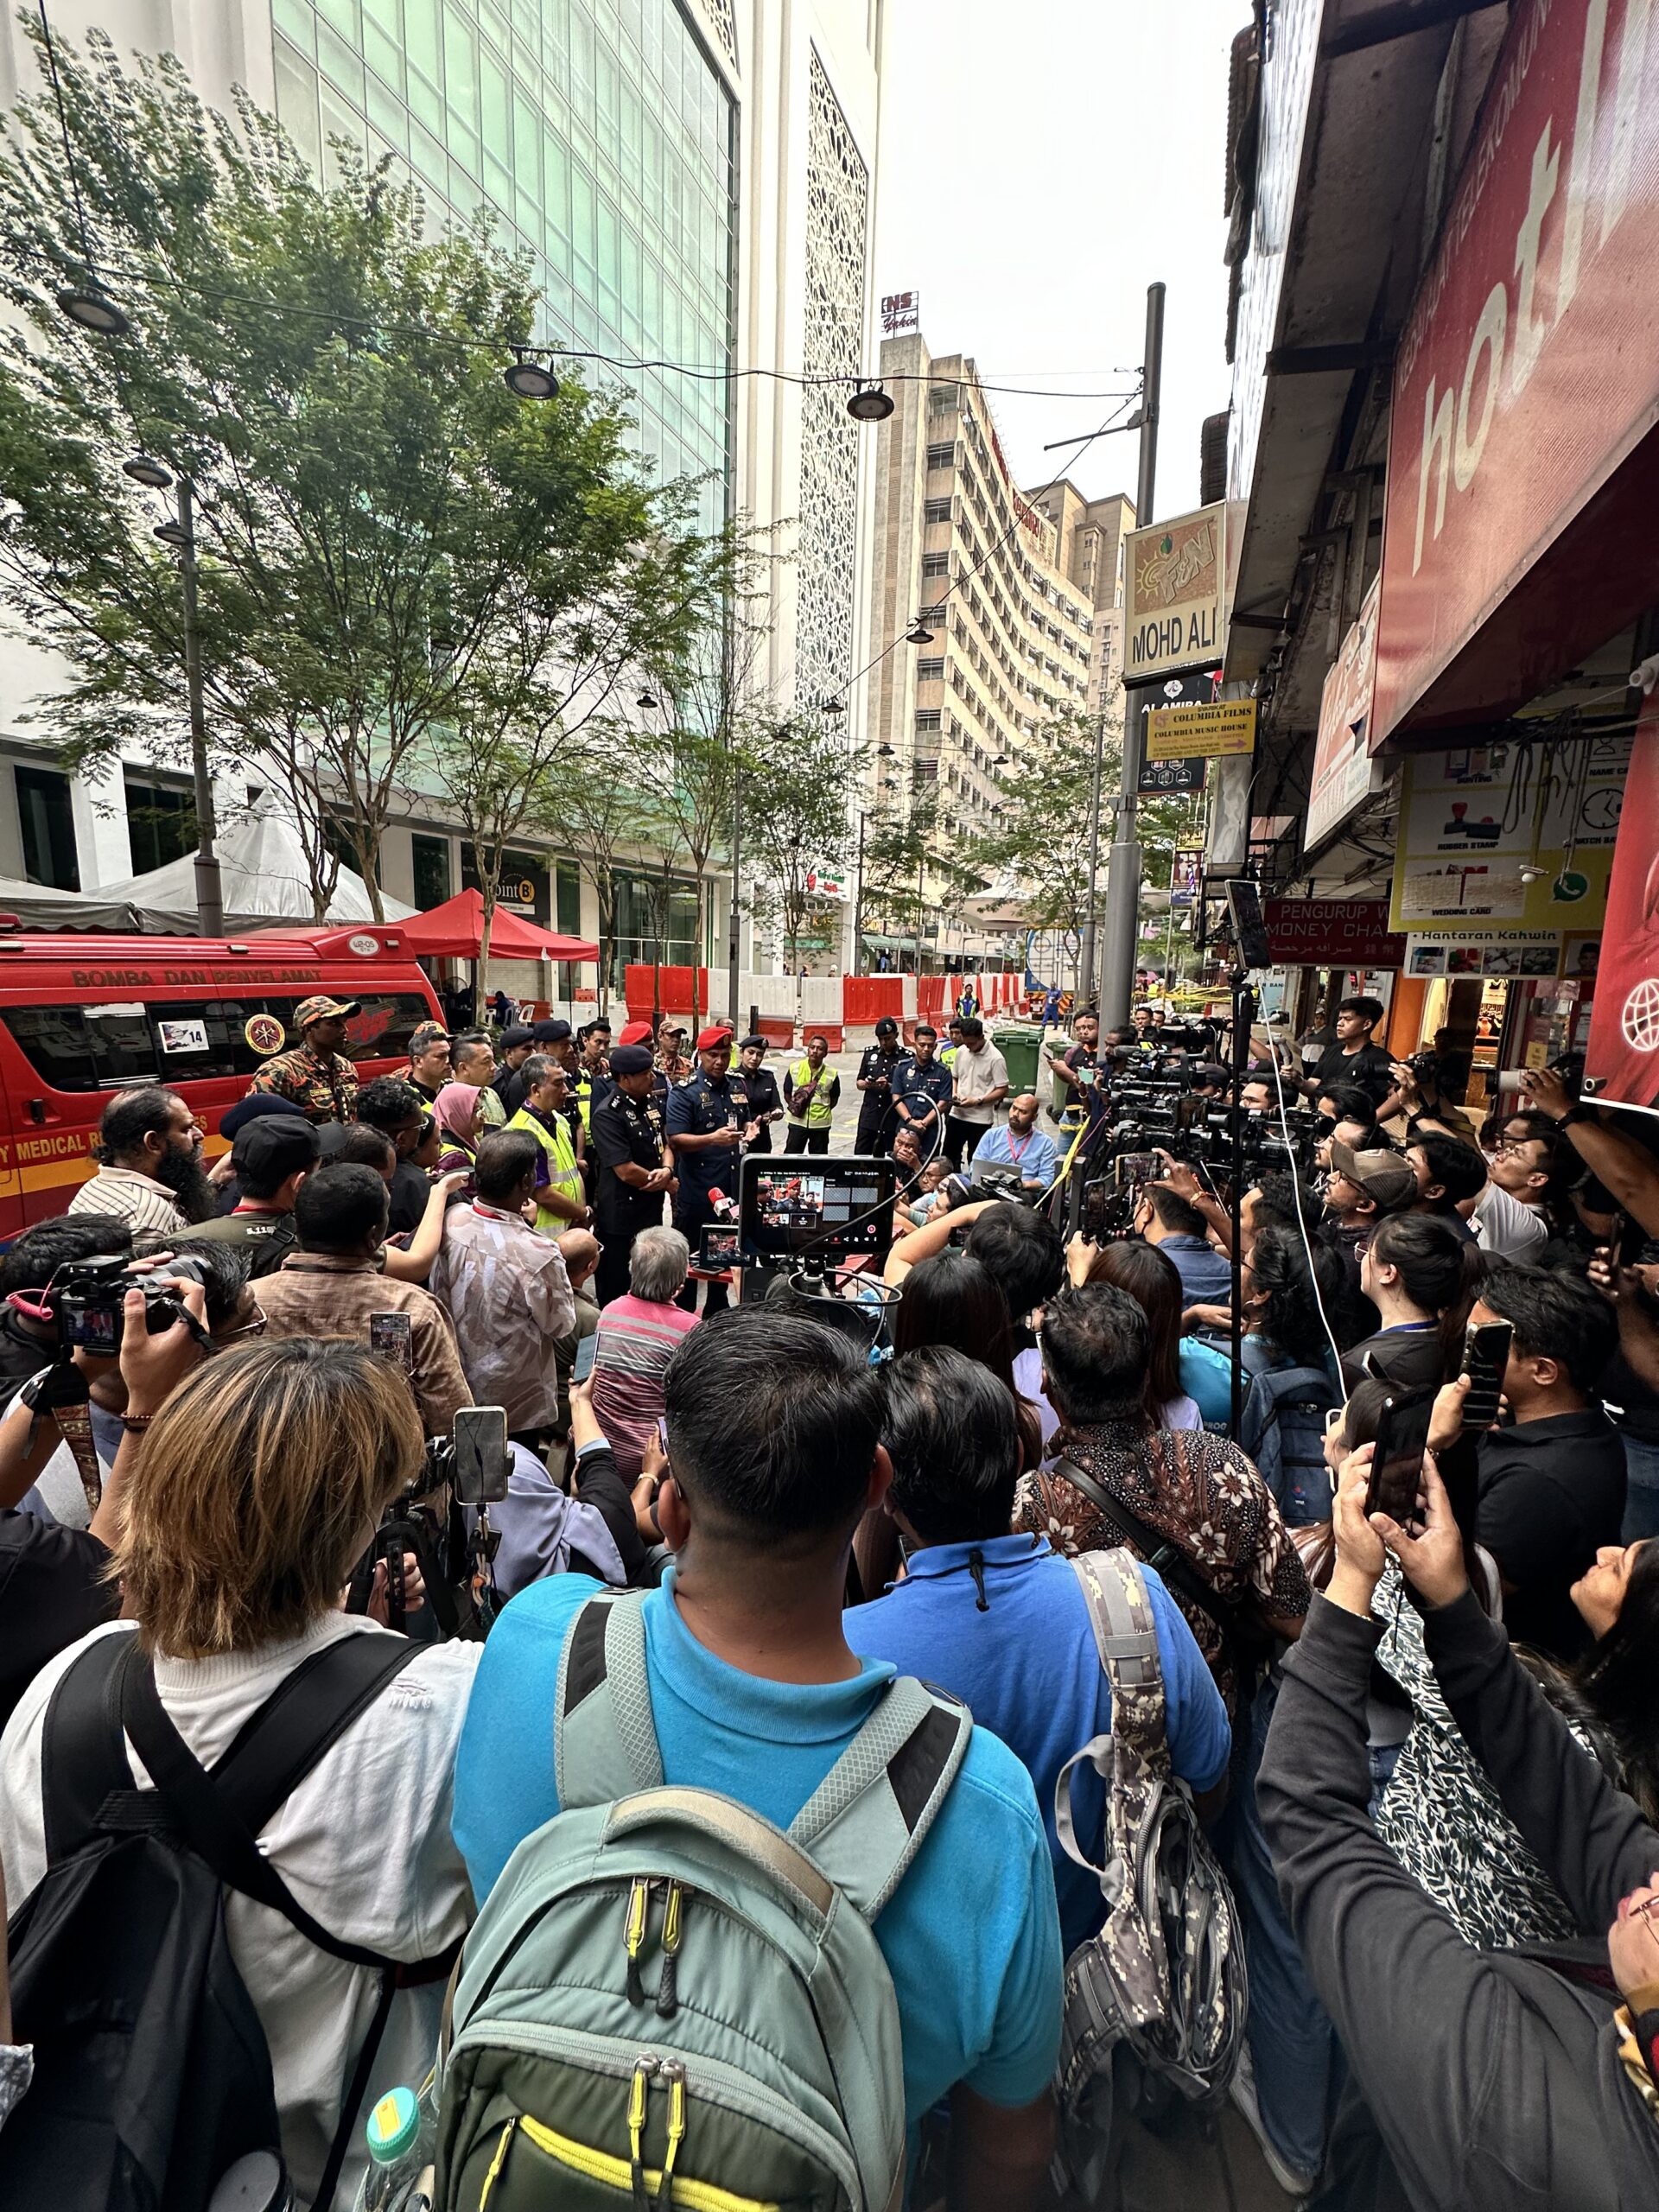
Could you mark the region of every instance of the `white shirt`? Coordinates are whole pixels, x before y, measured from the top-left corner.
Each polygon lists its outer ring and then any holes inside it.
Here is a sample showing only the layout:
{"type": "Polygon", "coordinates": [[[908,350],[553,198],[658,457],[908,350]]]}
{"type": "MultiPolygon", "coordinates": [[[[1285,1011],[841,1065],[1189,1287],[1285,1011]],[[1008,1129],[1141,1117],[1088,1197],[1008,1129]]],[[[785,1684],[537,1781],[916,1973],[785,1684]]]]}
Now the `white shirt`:
{"type": "Polygon", "coordinates": [[[1003,1058],[988,1040],[976,1052],[970,1052],[965,1045],[959,1048],[952,1069],[956,1093],[950,1110],[957,1119],[986,1127],[995,1119],[995,1107],[990,1103],[977,1104],[963,1103],[964,1094],[970,1099],[1008,1084],[1008,1071],[1003,1058]]]}
{"type": "MultiPolygon", "coordinates": [[[[450,1834],[454,1753],[482,1645],[453,1641],[425,1649],[321,1758],[262,1832],[264,1850],[301,1904],[331,1933],[349,1942],[410,1962],[437,1955],[465,1931],[473,1913],[468,1876],[450,1834]]],[[[276,1912],[231,1891],[226,1907],[229,1947],[268,2037],[284,2156],[301,2201],[309,2202],[320,2178],[349,2075],[374,2008],[378,1977],[318,1950],[276,1912]]],[[[350,1634],[390,1634],[361,1617],[330,1613],[296,1640],[205,1661],[156,1660],[155,1675],[161,1701],[194,1753],[209,1767],[226,1751],[247,1718],[311,1651],[350,1634]]],[[[40,1774],[42,1719],[54,1685],[92,1636],[47,1665],[24,1692],[0,1741],[0,1855],[12,1910],[34,1890],[46,1870],[40,1774]]],[[[373,2070],[368,2101],[399,2082],[417,2085],[431,2065],[443,1989],[442,1981],[397,1993],[373,2070]]],[[[334,2201],[349,2207],[366,2158],[359,2126],[334,2201]]],[[[134,1624],[118,1621],[92,1630],[92,1637],[130,1631],[134,1624]]],[[[149,1777],[134,1755],[134,1777],[145,1788],[149,1777]]]]}
{"type": "Polygon", "coordinates": [[[510,1433],[555,1426],[558,1413],[554,1344],[575,1325],[575,1308],[562,1253],[554,1239],[530,1228],[521,1218],[477,1201],[452,1206],[446,1216],[442,1245],[428,1285],[449,1310],[462,1364],[475,1404],[504,1406],[510,1433]]]}
{"type": "Polygon", "coordinates": [[[1525,1262],[1535,1256],[1548,1240],[1548,1225],[1540,1211],[1520,1202],[1490,1179],[1473,1205],[1470,1222],[1478,1245],[1494,1257],[1525,1262]]]}
{"type": "Polygon", "coordinates": [[[105,1164],[75,1192],[66,1210],[69,1214],[86,1213],[112,1215],[129,1221],[135,1235],[154,1232],[175,1233],[187,1230],[188,1225],[172,1191],[166,1185],[134,1170],[105,1164]]]}

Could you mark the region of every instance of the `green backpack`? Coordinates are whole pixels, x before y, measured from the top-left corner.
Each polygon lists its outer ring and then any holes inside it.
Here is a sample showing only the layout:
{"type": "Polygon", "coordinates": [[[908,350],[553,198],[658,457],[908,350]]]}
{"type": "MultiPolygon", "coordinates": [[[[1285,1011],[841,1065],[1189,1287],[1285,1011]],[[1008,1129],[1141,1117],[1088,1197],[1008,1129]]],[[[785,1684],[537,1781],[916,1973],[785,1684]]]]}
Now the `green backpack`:
{"type": "Polygon", "coordinates": [[[727,1796],[664,1784],[650,1703],[640,1594],[594,1598],[576,1615],[562,1656],[554,1720],[559,1815],[518,1847],[465,1943],[440,2057],[442,2094],[435,2212],[897,2212],[905,2190],[906,2136],[897,2000],[872,1927],[926,1836],[965,1754],[972,1723],[965,1707],[908,1677],[896,1680],[786,1834],[727,1796]]]}

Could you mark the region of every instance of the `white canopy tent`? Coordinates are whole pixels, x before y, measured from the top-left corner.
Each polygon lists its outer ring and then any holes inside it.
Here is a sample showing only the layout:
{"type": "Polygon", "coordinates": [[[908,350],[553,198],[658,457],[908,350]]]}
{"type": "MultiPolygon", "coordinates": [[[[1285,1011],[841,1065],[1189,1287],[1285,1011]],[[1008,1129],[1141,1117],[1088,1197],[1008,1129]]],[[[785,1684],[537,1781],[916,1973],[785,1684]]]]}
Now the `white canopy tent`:
{"type": "Polygon", "coordinates": [[[24,931],[73,930],[128,934],[139,927],[129,906],[107,893],[86,893],[60,890],[23,880],[0,878],[0,914],[13,917],[24,931]]]}
{"type": "MultiPolygon", "coordinates": [[[[242,817],[218,838],[224,921],[226,931],[255,931],[287,923],[313,924],[315,920],[308,869],[297,830],[286,815],[263,809],[242,817]]],[[[195,855],[192,852],[144,874],[105,887],[98,899],[132,910],[137,928],[149,933],[194,933],[196,927],[195,855]]],[[[343,866],[323,920],[338,925],[374,919],[364,879],[343,866]]],[[[382,893],[383,919],[401,921],[418,911],[382,893]]]]}

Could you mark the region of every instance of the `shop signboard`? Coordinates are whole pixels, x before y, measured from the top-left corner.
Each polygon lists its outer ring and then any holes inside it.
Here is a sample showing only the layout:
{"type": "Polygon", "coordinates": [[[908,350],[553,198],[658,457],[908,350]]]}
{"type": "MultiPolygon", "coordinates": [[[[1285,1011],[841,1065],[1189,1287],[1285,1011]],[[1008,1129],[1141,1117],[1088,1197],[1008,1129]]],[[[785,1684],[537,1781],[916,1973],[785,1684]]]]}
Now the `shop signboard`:
{"type": "Polygon", "coordinates": [[[1474,721],[1523,702],[1652,601],[1659,552],[1625,514],[1659,446],[1659,11],[1649,0],[1516,0],[1454,198],[1395,352],[1371,748],[1414,719],[1425,726],[1474,721]],[[1612,480],[1641,445],[1637,467],[1612,480]]]}
{"type": "Polygon", "coordinates": [[[1318,848],[1382,785],[1382,771],[1372,760],[1368,740],[1375,679],[1376,620],[1381,576],[1367,590],[1357,620],[1347,632],[1324,683],[1304,835],[1304,851],[1318,848]]]}
{"type": "Polygon", "coordinates": [[[1554,978],[1560,974],[1568,941],[1560,930],[1498,929],[1470,938],[1455,927],[1408,934],[1404,972],[1415,978],[1554,978]]]}
{"type": "Polygon", "coordinates": [[[1129,686],[1144,683],[1155,677],[1209,665],[1224,653],[1228,589],[1226,502],[1223,502],[1126,534],[1123,682],[1129,686]]]}
{"type": "MultiPolygon", "coordinates": [[[[549,866],[544,857],[512,850],[503,853],[497,904],[543,927],[550,926],[551,887],[549,866]]],[[[480,889],[473,845],[465,842],[461,847],[461,889],[480,889]]]]}
{"type": "Polygon", "coordinates": [[[1225,758],[1254,753],[1256,731],[1257,702],[1252,698],[1197,705],[1172,706],[1154,709],[1147,718],[1146,751],[1147,760],[1225,758]]]}
{"type": "MultiPolygon", "coordinates": [[[[1404,762],[1389,924],[1397,933],[1461,947],[1510,945],[1600,931],[1605,912],[1608,874],[1618,827],[1632,741],[1626,736],[1580,740],[1552,748],[1507,742],[1414,755],[1404,762]]],[[[1413,969],[1412,973],[1555,973],[1549,969],[1413,969]]]]}
{"type": "Polygon", "coordinates": [[[1141,741],[1137,791],[1142,796],[1164,796],[1194,793],[1205,789],[1206,762],[1203,757],[1154,761],[1147,757],[1146,739],[1152,714],[1164,707],[1182,703],[1200,704],[1212,702],[1217,695],[1221,680],[1219,668],[1180,677],[1170,677],[1128,697],[1128,710],[1140,712],[1141,741]]]}
{"type": "Polygon", "coordinates": [[[1649,696],[1635,738],[1610,887],[1586,1052],[1586,1081],[1601,1096],[1648,1108],[1659,1103],[1659,693],[1649,696]]]}
{"type": "Polygon", "coordinates": [[[1189,907],[1193,904],[1201,882],[1204,853],[1201,848],[1176,849],[1173,854],[1170,882],[1170,903],[1173,908],[1189,907]]]}
{"type": "Polygon", "coordinates": [[[1403,940],[1389,931],[1388,902],[1379,899],[1266,899],[1263,911],[1272,958],[1276,965],[1391,969],[1403,966],[1406,949],[1403,940]]]}

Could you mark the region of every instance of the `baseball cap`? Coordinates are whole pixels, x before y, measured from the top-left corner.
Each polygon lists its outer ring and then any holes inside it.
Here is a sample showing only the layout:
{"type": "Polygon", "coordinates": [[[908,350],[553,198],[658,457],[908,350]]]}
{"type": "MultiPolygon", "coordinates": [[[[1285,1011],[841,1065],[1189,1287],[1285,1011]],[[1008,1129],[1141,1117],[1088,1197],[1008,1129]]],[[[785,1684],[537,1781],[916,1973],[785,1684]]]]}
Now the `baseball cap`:
{"type": "Polygon", "coordinates": [[[327,995],[319,995],[302,1000],[295,1010],[295,1024],[302,1031],[317,1021],[333,1019],[347,1019],[356,1016],[360,1010],[359,1001],[340,1001],[327,995]]]}
{"type": "Polygon", "coordinates": [[[716,1025],[706,1028],[698,1034],[696,1040],[696,1049],[700,1052],[716,1050],[721,1043],[730,1042],[734,1033],[728,1026],[716,1025]]]}
{"type": "Polygon", "coordinates": [[[1358,1152],[1334,1139],[1330,1144],[1330,1158],[1332,1166],[1382,1209],[1393,1209],[1416,1198],[1418,1192],[1417,1176],[1409,1163],[1399,1154],[1382,1148],[1358,1152]]]}
{"type": "Polygon", "coordinates": [[[875,1035],[880,1038],[893,1037],[899,1033],[897,1022],[892,1017],[883,1017],[874,1024],[875,1035]]]}
{"type": "Polygon", "coordinates": [[[621,1031],[619,1042],[623,1046],[650,1043],[652,1037],[652,1027],[649,1020],[639,1020],[628,1022],[621,1031]]]}
{"type": "Polygon", "coordinates": [[[317,1129],[307,1120],[282,1116],[265,1116],[246,1123],[237,1135],[232,1148],[232,1163],[237,1173],[261,1183],[274,1184],[294,1173],[315,1166],[321,1155],[321,1140],[317,1129]]]}
{"type": "Polygon", "coordinates": [[[621,1077],[651,1071],[653,1064],[651,1050],[644,1045],[628,1044],[616,1046],[610,1055],[610,1068],[613,1077],[621,1077]]]}
{"type": "Polygon", "coordinates": [[[233,1140],[245,1127],[263,1117],[295,1119],[308,1122],[305,1109],[296,1102],[273,1093],[251,1093],[226,1109],[220,1118],[219,1131],[224,1137],[233,1140]]]}

